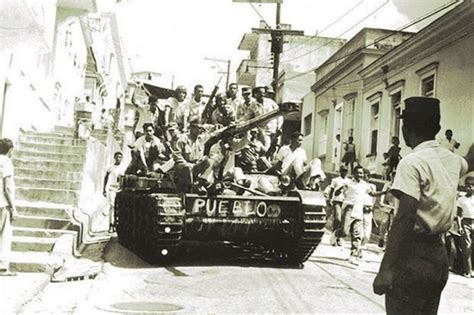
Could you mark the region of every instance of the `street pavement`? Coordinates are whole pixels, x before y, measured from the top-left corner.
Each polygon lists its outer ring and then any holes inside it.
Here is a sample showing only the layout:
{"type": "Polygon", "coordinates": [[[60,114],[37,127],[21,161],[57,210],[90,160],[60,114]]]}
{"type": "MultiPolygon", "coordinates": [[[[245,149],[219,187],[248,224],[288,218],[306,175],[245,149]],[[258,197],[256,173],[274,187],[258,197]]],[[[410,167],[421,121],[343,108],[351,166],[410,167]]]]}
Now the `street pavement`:
{"type": "MultiPolygon", "coordinates": [[[[36,295],[33,299],[17,304],[16,311],[22,313],[92,314],[173,312],[194,313],[367,313],[384,314],[384,298],[373,294],[371,286],[382,257],[382,252],[373,244],[369,244],[364,256],[364,261],[357,267],[346,262],[349,254],[348,244],[342,248],[328,245],[329,235],[326,235],[316,252],[305,264],[303,269],[285,268],[277,268],[273,266],[253,266],[242,264],[212,264],[212,258],[201,264],[187,264],[171,267],[152,267],[121,246],[116,241],[112,241],[104,256],[103,273],[94,280],[48,284],[41,294],[36,295]]],[[[440,304],[440,314],[449,314],[474,313],[473,296],[473,280],[451,274],[440,304]]],[[[28,280],[28,276],[20,275],[16,283],[10,282],[7,296],[21,287],[20,282],[28,280]]]]}

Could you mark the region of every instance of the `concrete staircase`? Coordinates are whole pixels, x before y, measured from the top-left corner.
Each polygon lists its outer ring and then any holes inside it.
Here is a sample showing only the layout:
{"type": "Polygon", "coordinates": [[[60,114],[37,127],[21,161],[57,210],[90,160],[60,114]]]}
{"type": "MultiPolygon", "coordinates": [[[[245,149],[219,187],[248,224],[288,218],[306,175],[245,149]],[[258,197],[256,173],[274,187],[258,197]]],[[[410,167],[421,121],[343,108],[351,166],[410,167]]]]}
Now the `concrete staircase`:
{"type": "MultiPolygon", "coordinates": [[[[42,133],[29,131],[22,133],[14,150],[12,159],[15,169],[16,199],[17,207],[20,216],[13,224],[13,238],[11,266],[13,270],[24,272],[41,272],[48,271],[49,254],[58,238],[64,235],[70,235],[77,242],[82,228],[72,220],[72,209],[78,205],[81,186],[82,173],[86,152],[86,141],[74,139],[74,130],[70,128],[58,127],[54,132],[42,133]]],[[[98,139],[105,142],[108,133],[95,131],[98,139]]]]}

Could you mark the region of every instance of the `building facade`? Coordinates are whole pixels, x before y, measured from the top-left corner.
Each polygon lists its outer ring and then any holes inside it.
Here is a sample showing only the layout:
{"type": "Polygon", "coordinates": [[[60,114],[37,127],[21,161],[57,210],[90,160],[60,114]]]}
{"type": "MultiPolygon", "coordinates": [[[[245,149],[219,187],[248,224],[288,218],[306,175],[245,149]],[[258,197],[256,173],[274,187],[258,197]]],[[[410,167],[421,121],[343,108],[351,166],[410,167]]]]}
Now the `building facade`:
{"type": "MultiPolygon", "coordinates": [[[[277,102],[281,103],[286,102],[301,102],[301,98],[307,93],[309,87],[314,81],[314,73],[308,70],[316,67],[321,64],[342,46],[346,41],[342,39],[313,36],[306,36],[303,31],[291,30],[291,26],[287,24],[282,24],[281,28],[290,33],[284,36],[284,40],[283,50],[280,56],[277,102]]],[[[249,58],[242,61],[237,70],[237,84],[254,87],[270,85],[273,81],[273,59],[271,51],[271,37],[266,27],[262,24],[259,28],[253,29],[252,33],[248,33],[244,34],[238,47],[241,50],[249,51],[249,58]]]]}
{"type": "MultiPolygon", "coordinates": [[[[360,145],[361,163],[380,174],[382,170],[383,154],[389,150],[391,136],[398,136],[402,139],[400,123],[397,117],[404,107],[403,99],[413,96],[437,97],[441,102],[441,131],[437,136],[442,139],[446,129],[453,129],[454,137],[461,145],[456,152],[464,157],[474,142],[474,92],[473,88],[474,68],[474,61],[472,57],[474,49],[474,10],[472,0],[467,0],[439,18],[410,38],[359,72],[363,79],[363,88],[360,145]]],[[[402,157],[410,151],[401,139],[402,157]]]]}
{"type": "Polygon", "coordinates": [[[85,102],[86,96],[89,102],[101,108],[116,108],[119,98],[123,98],[127,75],[122,62],[123,56],[120,50],[117,26],[112,13],[97,13],[96,0],[78,1],[35,0],[26,2],[19,0],[9,0],[4,3],[6,9],[1,12],[3,26],[0,36],[4,44],[0,49],[0,136],[16,139],[21,130],[50,130],[56,125],[73,126],[75,105],[85,102]],[[99,19],[103,27],[95,28],[94,20],[99,19]],[[27,24],[28,30],[21,27],[27,24]]]}
{"type": "Polygon", "coordinates": [[[353,137],[356,148],[356,158],[360,155],[359,151],[362,135],[363,81],[359,72],[390,49],[398,45],[411,36],[413,33],[395,32],[387,30],[366,28],[358,33],[339,50],[326,61],[315,71],[317,80],[311,87],[311,92],[304,97],[302,112],[302,132],[304,136],[303,146],[311,156],[318,157],[326,170],[334,170],[338,168],[343,152],[343,142],[347,141],[349,137],[353,137]]]}

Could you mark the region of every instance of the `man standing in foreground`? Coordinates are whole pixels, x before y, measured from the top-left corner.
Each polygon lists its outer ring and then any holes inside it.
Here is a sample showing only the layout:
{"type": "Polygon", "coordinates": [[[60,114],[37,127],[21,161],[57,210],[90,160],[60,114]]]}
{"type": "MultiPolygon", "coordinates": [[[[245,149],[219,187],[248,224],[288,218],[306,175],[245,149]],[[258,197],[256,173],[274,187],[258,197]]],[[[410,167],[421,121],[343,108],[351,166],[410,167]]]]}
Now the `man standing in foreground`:
{"type": "Polygon", "coordinates": [[[14,169],[10,157],[13,150],[13,144],[11,140],[5,138],[0,140],[0,210],[0,276],[13,276],[16,274],[9,270],[9,259],[12,241],[12,232],[11,221],[15,220],[18,214],[14,205],[14,190],[15,190],[13,178],[14,174],[14,169]]]}
{"type": "Polygon", "coordinates": [[[391,191],[399,200],[399,208],[388,236],[387,248],[378,273],[373,284],[374,293],[385,296],[387,314],[437,314],[441,293],[448,279],[448,257],[441,240],[441,235],[451,227],[459,179],[467,170],[467,162],[461,157],[440,146],[434,137],[440,131],[440,109],[439,100],[432,98],[412,97],[405,100],[405,109],[402,116],[403,122],[402,129],[405,143],[414,150],[400,161],[391,191]]]}

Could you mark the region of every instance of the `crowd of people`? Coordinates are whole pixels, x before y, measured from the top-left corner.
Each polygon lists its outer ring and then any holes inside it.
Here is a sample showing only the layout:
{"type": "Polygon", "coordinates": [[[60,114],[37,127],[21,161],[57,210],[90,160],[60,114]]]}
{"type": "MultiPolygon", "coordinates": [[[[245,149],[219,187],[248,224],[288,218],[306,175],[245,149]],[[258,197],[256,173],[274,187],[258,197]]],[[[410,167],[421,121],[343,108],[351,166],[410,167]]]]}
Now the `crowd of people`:
{"type": "MultiPolygon", "coordinates": [[[[113,198],[115,187],[110,185],[112,177],[116,182],[118,170],[123,173],[149,177],[171,175],[177,192],[215,193],[215,184],[223,182],[229,183],[231,187],[226,193],[242,193],[246,190],[259,191],[268,195],[281,193],[281,181],[290,182],[300,189],[319,189],[319,183],[326,178],[318,159],[308,161],[305,150],[301,146],[304,136],[299,132],[294,132],[290,135],[289,144],[279,146],[283,119],[280,114],[280,108],[272,98],[274,94],[271,87],[242,88],[239,96],[237,84],[231,82],[226,93],[212,93],[208,101],[204,102],[203,97],[204,91],[202,85],[195,85],[192,97],[188,98],[186,89],[181,86],[177,87],[173,96],[165,100],[159,100],[155,95],[149,95],[147,99],[141,101],[132,96],[132,101],[137,110],[138,120],[135,129],[136,141],[130,146],[132,157],[130,164],[125,167],[114,164],[107,172],[104,188],[104,194],[110,197],[110,217],[113,217],[113,198]],[[263,177],[255,181],[247,177],[248,173],[273,174],[277,180],[263,177]],[[252,126],[248,125],[249,120],[253,122],[252,126]]],[[[114,230],[112,220],[109,229],[114,230]]],[[[137,88],[143,88],[138,83],[137,88]]]]}

